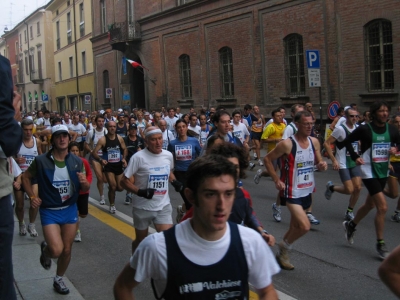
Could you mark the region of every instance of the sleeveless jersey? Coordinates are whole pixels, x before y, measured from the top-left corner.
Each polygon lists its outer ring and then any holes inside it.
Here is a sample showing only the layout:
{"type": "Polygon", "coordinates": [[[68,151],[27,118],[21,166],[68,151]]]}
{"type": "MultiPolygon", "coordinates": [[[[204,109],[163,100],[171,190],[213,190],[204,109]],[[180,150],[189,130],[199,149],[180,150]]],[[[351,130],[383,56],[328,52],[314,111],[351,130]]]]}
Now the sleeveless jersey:
{"type": "Polygon", "coordinates": [[[309,146],[305,149],[301,148],[294,136],[289,138],[292,142],[292,149],[290,154],[286,158],[282,160],[281,177],[281,181],[285,183],[285,189],[280,192],[280,196],[286,198],[299,198],[307,196],[312,193],[315,185],[314,178],[314,172],[315,150],[311,139],[309,137],[309,146]]]}
{"type": "MultiPolygon", "coordinates": [[[[259,125],[257,122],[253,122],[251,126],[251,131],[254,132],[262,132],[263,130],[263,123],[262,121],[259,125]]],[[[262,117],[264,116],[260,115],[261,118],[264,118],[262,117]]]]}
{"type": "MultiPolygon", "coordinates": [[[[237,224],[229,222],[231,236],[231,240],[228,250],[223,258],[218,262],[214,264],[206,266],[198,265],[192,262],[182,253],[176,240],[175,231],[175,227],[163,232],[165,237],[167,257],[168,281],[164,292],[161,298],[168,300],[185,299],[249,299],[248,274],[248,267],[244,251],[237,224]]],[[[153,291],[155,292],[154,286],[152,280],[153,291]]],[[[156,294],[156,299],[159,299],[156,294]]]]}
{"type": "Polygon", "coordinates": [[[371,128],[372,138],[372,143],[371,148],[366,150],[362,155],[365,164],[361,165],[361,169],[362,173],[361,175],[363,179],[374,178],[387,178],[389,169],[389,152],[391,145],[389,130],[389,126],[386,122],[386,131],[382,134],[376,134],[373,130],[370,124],[367,125],[371,128]]]}
{"type": "MultiPolygon", "coordinates": [[[[92,141],[93,143],[93,150],[96,147],[99,140],[101,138],[106,135],[104,127],[103,130],[99,132],[95,129],[93,129],[92,141]]],[[[101,148],[97,153],[100,158],[103,154],[103,152],[101,148]]]]}
{"type": "Polygon", "coordinates": [[[210,130],[210,127],[207,123],[206,125],[206,129],[204,130],[201,129],[200,136],[200,146],[203,147],[206,143],[210,130]]]}
{"type": "Polygon", "coordinates": [[[117,135],[116,135],[114,140],[108,139],[110,138],[106,135],[105,137],[106,141],[105,145],[102,149],[103,153],[103,159],[108,161],[108,163],[115,163],[113,164],[121,163],[122,155],[122,150],[120,142],[117,135]]]}
{"type": "MultiPolygon", "coordinates": [[[[344,148],[340,149],[336,147],[336,151],[335,156],[337,160],[339,163],[339,168],[342,169],[353,168],[357,166],[355,162],[351,158],[349,152],[344,148]]],[[[344,122],[343,124],[339,125],[343,128],[346,135],[345,138],[356,128],[355,125],[353,129],[348,128],[345,124],[344,122]]],[[[359,145],[357,141],[352,143],[353,148],[356,153],[360,152],[359,151],[359,145]]]]}
{"type": "Polygon", "coordinates": [[[118,123],[117,122],[116,129],[116,134],[124,138],[125,137],[127,136],[127,128],[125,122],[123,127],[119,127],[118,123]]]}
{"type": "Polygon", "coordinates": [[[22,172],[25,172],[38,154],[36,139],[35,137],[32,137],[34,143],[33,147],[30,148],[26,147],[24,143],[22,142],[18,155],[18,157],[24,157],[26,161],[24,162],[26,163],[19,164],[19,166],[22,172]]]}

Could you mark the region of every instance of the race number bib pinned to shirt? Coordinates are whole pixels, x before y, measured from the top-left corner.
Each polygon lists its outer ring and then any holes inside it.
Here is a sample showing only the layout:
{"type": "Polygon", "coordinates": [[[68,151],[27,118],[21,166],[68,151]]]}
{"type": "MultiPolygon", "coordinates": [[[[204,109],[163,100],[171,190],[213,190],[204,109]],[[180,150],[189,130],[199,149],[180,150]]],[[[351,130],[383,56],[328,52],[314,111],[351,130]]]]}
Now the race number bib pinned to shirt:
{"type": "Polygon", "coordinates": [[[175,156],[177,161],[183,161],[192,160],[192,145],[176,145],[175,148],[175,156]]]}
{"type": "MultiPolygon", "coordinates": [[[[359,152],[359,146],[358,142],[353,142],[352,145],[354,152],[357,153],[359,152]]],[[[350,156],[350,154],[347,150],[346,152],[346,156],[350,156]]]]}
{"type": "Polygon", "coordinates": [[[296,188],[299,189],[303,189],[308,188],[312,186],[314,181],[314,168],[311,161],[311,166],[307,164],[300,163],[297,168],[297,174],[296,179],[297,177],[296,184],[296,188]],[[302,165],[304,166],[302,168],[301,164],[302,165]]]}
{"type": "Polygon", "coordinates": [[[68,180],[63,180],[61,181],[53,181],[53,186],[57,189],[58,189],[60,195],[63,202],[69,199],[70,197],[70,181],[68,180]]]}
{"type": "Polygon", "coordinates": [[[24,163],[20,165],[19,166],[22,172],[25,172],[31,164],[35,158],[35,156],[29,155],[22,155],[21,157],[25,158],[25,163],[24,163]]]}
{"type": "Polygon", "coordinates": [[[168,185],[168,175],[149,175],[148,188],[155,189],[156,189],[154,195],[164,195],[167,193],[168,185]]]}
{"type": "Polygon", "coordinates": [[[116,163],[120,161],[120,150],[116,149],[112,149],[114,150],[108,150],[108,162],[111,163],[116,163]]]}
{"type": "Polygon", "coordinates": [[[373,143],[372,146],[372,161],[375,163],[381,163],[388,162],[389,157],[390,143],[373,143]]]}

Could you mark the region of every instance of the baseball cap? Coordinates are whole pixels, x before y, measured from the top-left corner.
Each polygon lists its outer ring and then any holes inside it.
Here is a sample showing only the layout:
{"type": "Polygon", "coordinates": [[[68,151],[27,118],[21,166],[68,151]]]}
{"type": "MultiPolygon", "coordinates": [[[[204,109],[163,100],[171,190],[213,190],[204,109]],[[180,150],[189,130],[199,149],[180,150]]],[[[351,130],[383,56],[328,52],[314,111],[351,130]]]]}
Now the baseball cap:
{"type": "Polygon", "coordinates": [[[106,112],[104,110],[100,110],[100,114],[104,114],[106,112]]]}
{"type": "Polygon", "coordinates": [[[118,110],[119,113],[123,112],[123,110],[124,109],[120,108],[118,110]]]}
{"type": "Polygon", "coordinates": [[[145,112],[144,115],[150,115],[150,113],[149,112],[145,112]]]}
{"type": "Polygon", "coordinates": [[[53,136],[58,135],[63,133],[67,133],[68,135],[68,130],[67,126],[59,124],[52,127],[52,134],[53,136]]]}
{"type": "Polygon", "coordinates": [[[350,106],[345,106],[344,111],[346,111],[352,107],[350,106]]]}
{"type": "Polygon", "coordinates": [[[135,124],[130,124],[129,126],[129,130],[134,129],[138,130],[137,129],[137,125],[135,124]]]}

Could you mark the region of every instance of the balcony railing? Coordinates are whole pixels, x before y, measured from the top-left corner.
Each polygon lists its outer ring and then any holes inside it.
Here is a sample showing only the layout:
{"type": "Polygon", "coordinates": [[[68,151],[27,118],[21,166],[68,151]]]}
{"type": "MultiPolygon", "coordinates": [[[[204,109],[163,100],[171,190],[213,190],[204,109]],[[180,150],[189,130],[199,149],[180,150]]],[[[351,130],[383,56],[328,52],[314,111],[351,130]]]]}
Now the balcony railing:
{"type": "Polygon", "coordinates": [[[133,23],[125,22],[118,22],[120,23],[115,23],[109,26],[110,39],[110,43],[116,43],[130,41],[136,41],[141,40],[140,24],[137,22],[133,23]]]}
{"type": "Polygon", "coordinates": [[[42,71],[41,69],[37,69],[35,70],[31,70],[30,75],[30,79],[33,83],[37,84],[39,83],[43,83],[44,79],[42,75],[42,71]]]}

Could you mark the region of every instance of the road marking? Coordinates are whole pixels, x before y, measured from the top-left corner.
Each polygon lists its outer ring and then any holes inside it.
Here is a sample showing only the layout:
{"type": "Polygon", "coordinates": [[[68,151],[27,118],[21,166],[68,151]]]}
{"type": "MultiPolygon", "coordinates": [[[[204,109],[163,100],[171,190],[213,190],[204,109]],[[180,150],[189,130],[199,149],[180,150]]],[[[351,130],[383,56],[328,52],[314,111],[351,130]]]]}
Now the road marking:
{"type": "MultiPolygon", "coordinates": [[[[135,234],[133,226],[129,224],[133,224],[133,218],[130,217],[118,211],[117,211],[115,215],[111,215],[107,210],[108,206],[99,204],[99,201],[91,197],[89,197],[90,204],[88,205],[89,209],[89,214],[96,218],[102,222],[108,225],[119,232],[132,239],[135,239],[135,234]],[[119,220],[122,219],[123,221],[119,220]]],[[[281,292],[277,291],[280,300],[295,300],[295,299],[281,292]]],[[[250,291],[249,300],[260,300],[257,294],[251,290],[250,291]]],[[[149,234],[156,233],[155,229],[149,226],[149,234]]]]}

